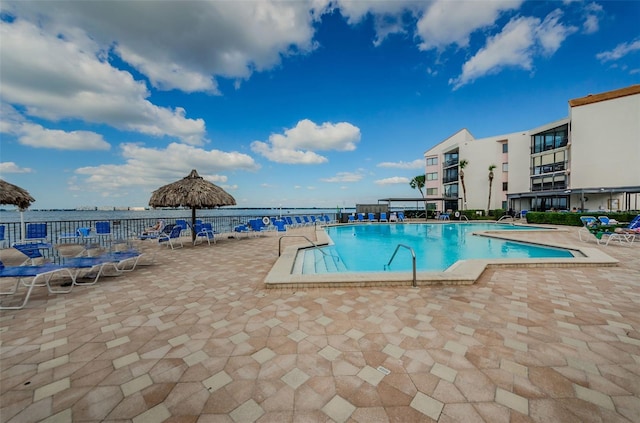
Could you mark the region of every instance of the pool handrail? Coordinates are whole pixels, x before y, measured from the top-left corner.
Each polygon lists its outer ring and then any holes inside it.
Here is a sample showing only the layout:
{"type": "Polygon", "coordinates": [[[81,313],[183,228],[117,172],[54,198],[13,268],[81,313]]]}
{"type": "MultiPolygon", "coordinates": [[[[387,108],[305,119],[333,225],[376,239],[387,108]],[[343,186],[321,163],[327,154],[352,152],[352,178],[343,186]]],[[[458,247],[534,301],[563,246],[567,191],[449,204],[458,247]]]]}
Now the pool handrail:
{"type": "Polygon", "coordinates": [[[310,243],[311,243],[313,247],[318,249],[323,255],[327,255],[327,253],[323,250],[319,248],[317,247],[319,247],[314,241],[310,240],[307,236],[303,235],[284,235],[279,238],[279,248],[278,255],[280,258],[281,254],[281,242],[283,238],[288,237],[301,237],[305,239],[310,243]]]}
{"type": "Polygon", "coordinates": [[[412,285],[413,287],[417,287],[416,273],[416,256],[414,250],[410,246],[403,244],[398,244],[388,263],[384,266],[384,270],[387,270],[397,253],[401,246],[402,247],[407,248],[411,253],[412,257],[413,273],[413,278],[412,285]]]}

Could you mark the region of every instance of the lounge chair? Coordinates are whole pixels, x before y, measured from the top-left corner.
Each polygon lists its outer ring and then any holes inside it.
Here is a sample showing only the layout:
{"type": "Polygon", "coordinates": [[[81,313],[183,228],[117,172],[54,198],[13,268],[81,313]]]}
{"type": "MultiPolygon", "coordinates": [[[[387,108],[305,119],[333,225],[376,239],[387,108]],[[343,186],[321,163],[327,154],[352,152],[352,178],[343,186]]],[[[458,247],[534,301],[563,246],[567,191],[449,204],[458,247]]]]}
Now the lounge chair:
{"type": "Polygon", "coordinates": [[[357,216],[358,221],[361,222],[365,222],[366,220],[364,216],[364,213],[358,213],[357,216]]]}
{"type": "Polygon", "coordinates": [[[287,226],[288,226],[292,228],[296,226],[293,220],[290,216],[286,216],[282,218],[285,219],[287,226]]]}
{"type": "Polygon", "coordinates": [[[95,223],[95,232],[98,237],[111,238],[112,238],[113,234],[111,230],[111,226],[109,221],[101,221],[95,223]]]}
{"type": "Polygon", "coordinates": [[[590,240],[595,240],[598,245],[603,245],[608,246],[612,240],[617,240],[621,244],[629,244],[633,242],[633,236],[623,232],[611,232],[600,227],[598,219],[593,216],[581,216],[580,219],[583,223],[583,227],[579,229],[578,234],[581,241],[587,242],[590,240]]]}
{"type": "Polygon", "coordinates": [[[237,237],[237,235],[244,234],[248,237],[251,230],[246,224],[241,224],[239,225],[238,225],[233,228],[234,236],[235,237],[237,237]]]}
{"type": "Polygon", "coordinates": [[[379,221],[382,222],[388,222],[387,215],[387,213],[385,212],[380,212],[380,216],[379,221]]]}
{"type": "Polygon", "coordinates": [[[607,216],[598,216],[598,221],[603,225],[617,225],[618,223],[615,219],[611,219],[607,216]]]}
{"type": "Polygon", "coordinates": [[[5,225],[0,225],[0,248],[4,248],[6,243],[5,233],[5,229],[6,229],[5,225]]]}
{"type": "Polygon", "coordinates": [[[185,232],[190,229],[190,226],[185,219],[176,219],[175,223],[176,225],[181,227],[182,232],[185,232]]]}
{"type": "Polygon", "coordinates": [[[300,216],[295,216],[294,218],[296,222],[296,226],[299,227],[304,226],[304,222],[302,220],[300,216]]]}
{"type": "Polygon", "coordinates": [[[17,243],[13,244],[13,248],[19,251],[28,258],[21,264],[24,265],[31,265],[42,264],[40,263],[48,260],[42,253],[42,251],[48,251],[52,246],[51,244],[44,242],[29,242],[25,243],[17,243]]]}
{"type": "Polygon", "coordinates": [[[371,222],[378,221],[375,217],[375,213],[368,213],[368,220],[371,222]]]}
{"type": "Polygon", "coordinates": [[[348,215],[348,223],[355,223],[355,217],[352,213],[351,215],[348,215]]]}
{"type": "Polygon", "coordinates": [[[76,257],[64,259],[61,264],[67,268],[75,270],[72,283],[76,285],[93,285],[98,282],[100,276],[104,275],[106,269],[111,268],[115,271],[116,275],[120,275],[121,271],[117,266],[119,261],[114,258],[107,255],[99,255],[101,256],[89,257],[76,257]],[[85,278],[92,279],[87,282],[81,282],[77,280],[85,278]]]}
{"type": "Polygon", "coordinates": [[[202,224],[196,224],[195,227],[196,236],[193,242],[195,246],[198,242],[202,243],[205,239],[208,243],[208,245],[211,245],[211,242],[216,243],[216,240],[214,235],[214,231],[211,223],[204,223],[202,224]]]}
{"type": "Polygon", "coordinates": [[[312,223],[309,217],[305,215],[303,216],[302,217],[304,226],[308,226],[312,224],[312,223]]]}
{"type": "Polygon", "coordinates": [[[404,212],[397,212],[397,217],[398,221],[403,222],[405,221],[405,217],[404,212]]]}
{"type": "Polygon", "coordinates": [[[45,243],[48,241],[47,228],[47,223],[28,223],[26,226],[26,231],[25,242],[40,242],[45,243]]]}
{"type": "Polygon", "coordinates": [[[12,290],[5,292],[0,292],[0,295],[12,295],[16,293],[21,282],[27,287],[27,291],[21,304],[16,306],[0,306],[0,310],[11,310],[22,309],[27,303],[34,287],[39,286],[46,286],[50,293],[69,293],[73,287],[74,275],[69,268],[49,263],[36,266],[5,266],[0,260],[0,278],[15,278],[16,282],[12,290]],[[53,289],[49,281],[56,275],[65,276],[69,276],[72,282],[69,289],[53,289]],[[30,282],[23,282],[27,278],[31,278],[30,282]],[[45,281],[41,282],[42,278],[45,281]]]}
{"type": "Polygon", "coordinates": [[[278,233],[279,232],[286,232],[287,228],[286,229],[286,224],[285,220],[279,219],[274,221],[274,225],[278,233]]]}
{"type": "MultiPolygon", "coordinates": [[[[158,243],[162,243],[166,242],[168,247],[171,247],[172,250],[178,248],[182,248],[183,244],[181,238],[182,227],[175,225],[171,225],[171,228],[169,232],[165,231],[158,236],[158,243]]],[[[165,228],[169,226],[168,224],[165,228]]]]}

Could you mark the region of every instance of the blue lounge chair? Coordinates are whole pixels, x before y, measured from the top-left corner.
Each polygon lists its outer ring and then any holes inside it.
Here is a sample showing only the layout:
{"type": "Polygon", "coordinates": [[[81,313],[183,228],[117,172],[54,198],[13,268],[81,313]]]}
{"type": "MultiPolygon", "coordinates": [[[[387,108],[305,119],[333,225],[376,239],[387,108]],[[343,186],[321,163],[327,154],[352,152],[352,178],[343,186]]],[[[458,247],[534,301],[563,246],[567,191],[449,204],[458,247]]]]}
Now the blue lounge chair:
{"type": "Polygon", "coordinates": [[[109,221],[101,221],[95,223],[95,232],[98,237],[100,237],[111,238],[113,235],[111,231],[111,226],[109,221]]]}
{"type": "Polygon", "coordinates": [[[405,218],[404,212],[400,212],[402,211],[398,212],[397,213],[397,217],[398,221],[404,222],[405,218]]]}
{"type": "Polygon", "coordinates": [[[16,282],[12,290],[5,292],[0,292],[0,295],[12,295],[16,293],[19,287],[20,283],[27,287],[27,291],[21,304],[16,306],[4,306],[0,305],[0,310],[11,310],[22,309],[27,303],[34,287],[39,286],[46,286],[50,293],[66,293],[70,292],[75,281],[74,275],[69,268],[49,263],[37,266],[5,266],[0,260],[0,278],[15,278],[16,282]],[[69,289],[59,290],[61,289],[53,289],[50,282],[54,275],[65,276],[69,276],[72,282],[69,289]],[[30,278],[30,282],[24,282],[25,278],[30,278]]]}
{"type": "Polygon", "coordinates": [[[215,245],[216,241],[214,231],[211,223],[205,223],[201,224],[196,224],[195,227],[196,236],[193,242],[195,246],[198,242],[202,243],[204,239],[207,241],[209,246],[212,241],[215,245]]]}
{"type": "Polygon", "coordinates": [[[607,216],[598,216],[598,221],[603,225],[617,225],[618,223],[615,219],[611,219],[607,216]]]}
{"type": "Polygon", "coordinates": [[[235,238],[236,236],[237,235],[246,234],[247,238],[249,236],[250,228],[245,224],[242,224],[238,225],[233,228],[234,236],[235,238]]]}
{"type": "Polygon", "coordinates": [[[357,216],[357,218],[359,222],[363,222],[366,221],[365,216],[364,218],[364,213],[358,213],[357,216]]]}
{"type": "Polygon", "coordinates": [[[45,243],[48,239],[47,230],[47,223],[28,223],[26,226],[26,232],[25,241],[30,242],[41,242],[45,243]]]}
{"type": "Polygon", "coordinates": [[[290,216],[286,216],[282,218],[285,219],[287,226],[292,227],[292,228],[296,226],[295,225],[292,218],[290,216]]]}
{"type": "Polygon", "coordinates": [[[387,215],[387,213],[385,212],[380,212],[380,217],[379,221],[382,222],[388,222],[387,215]]]}
{"type": "Polygon", "coordinates": [[[17,243],[13,244],[13,248],[19,251],[28,258],[21,264],[24,265],[28,264],[32,265],[36,265],[36,261],[46,261],[46,257],[42,253],[42,251],[48,251],[52,246],[51,244],[44,242],[29,242],[25,243],[17,243]]]}
{"type": "Polygon", "coordinates": [[[277,220],[275,220],[274,225],[277,231],[280,232],[286,232],[286,224],[285,220],[279,219],[277,220]]]}
{"type": "MultiPolygon", "coordinates": [[[[172,225],[168,233],[165,231],[160,234],[157,239],[159,244],[166,242],[168,247],[171,247],[172,250],[178,248],[182,248],[183,244],[181,238],[182,227],[176,225],[172,225]]],[[[165,228],[169,227],[170,225],[167,225],[165,228]]]]}
{"type": "Polygon", "coordinates": [[[372,212],[368,213],[368,220],[371,222],[377,221],[377,219],[375,217],[375,213],[370,213],[372,212]]]}
{"type": "Polygon", "coordinates": [[[348,216],[348,222],[351,223],[355,223],[355,216],[352,214],[348,216]]]}
{"type": "Polygon", "coordinates": [[[300,227],[303,226],[304,226],[304,222],[302,220],[300,216],[295,216],[296,226],[300,227]]]}
{"type": "Polygon", "coordinates": [[[118,274],[122,273],[117,266],[118,261],[114,258],[112,258],[107,255],[100,255],[102,256],[88,257],[79,257],[67,258],[63,260],[62,265],[67,268],[75,270],[72,283],[76,285],[93,285],[98,282],[99,278],[105,273],[105,269],[111,268],[118,274]],[[86,282],[77,281],[80,279],[90,279],[90,281],[86,282]]]}
{"type": "Polygon", "coordinates": [[[305,216],[302,216],[304,226],[308,226],[312,224],[312,223],[308,216],[304,215],[305,216]]]}
{"type": "Polygon", "coordinates": [[[182,219],[176,219],[175,223],[176,225],[181,227],[182,232],[186,232],[190,227],[186,220],[182,219]]]}
{"type": "Polygon", "coordinates": [[[583,223],[583,227],[579,229],[578,234],[581,241],[587,242],[590,240],[594,240],[599,245],[603,245],[608,246],[612,240],[617,240],[621,244],[629,244],[633,242],[633,235],[623,232],[612,232],[601,228],[598,220],[593,216],[581,216],[580,219],[583,223]]]}

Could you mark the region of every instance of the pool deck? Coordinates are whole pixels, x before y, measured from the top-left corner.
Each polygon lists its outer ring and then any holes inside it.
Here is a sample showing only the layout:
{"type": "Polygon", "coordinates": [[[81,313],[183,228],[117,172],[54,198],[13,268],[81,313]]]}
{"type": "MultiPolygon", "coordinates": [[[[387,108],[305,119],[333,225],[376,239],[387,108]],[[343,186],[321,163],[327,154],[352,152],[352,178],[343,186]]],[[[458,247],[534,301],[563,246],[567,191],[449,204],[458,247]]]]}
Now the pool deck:
{"type": "MultiPolygon", "coordinates": [[[[278,258],[278,235],[272,234],[257,238],[221,239],[215,246],[200,245],[171,251],[144,240],[139,247],[155,254],[155,263],[121,276],[101,279],[95,286],[75,287],[70,294],[50,294],[38,287],[24,310],[0,312],[0,421],[5,422],[279,422],[640,422],[640,244],[601,246],[579,242],[576,227],[567,231],[522,233],[529,241],[587,247],[614,259],[617,263],[579,267],[487,267],[473,285],[436,285],[430,286],[299,288],[266,289],[264,281],[278,258]]],[[[299,228],[291,233],[315,239],[314,228],[299,228]]],[[[18,260],[9,249],[0,251],[6,265],[18,260]]],[[[302,242],[295,237],[282,239],[285,247],[302,242]]]]}

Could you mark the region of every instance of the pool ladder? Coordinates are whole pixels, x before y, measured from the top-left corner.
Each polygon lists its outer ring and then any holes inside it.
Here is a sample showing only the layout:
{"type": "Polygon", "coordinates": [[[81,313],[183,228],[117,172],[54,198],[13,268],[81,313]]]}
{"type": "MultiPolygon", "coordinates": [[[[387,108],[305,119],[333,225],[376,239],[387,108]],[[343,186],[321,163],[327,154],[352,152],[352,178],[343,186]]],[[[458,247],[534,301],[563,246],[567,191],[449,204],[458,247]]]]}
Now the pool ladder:
{"type": "Polygon", "coordinates": [[[416,275],[416,257],[415,253],[413,249],[407,245],[403,244],[398,244],[388,263],[383,267],[384,270],[388,270],[398,251],[401,247],[405,248],[409,250],[412,256],[413,278],[412,285],[413,287],[417,287],[416,275]]]}

